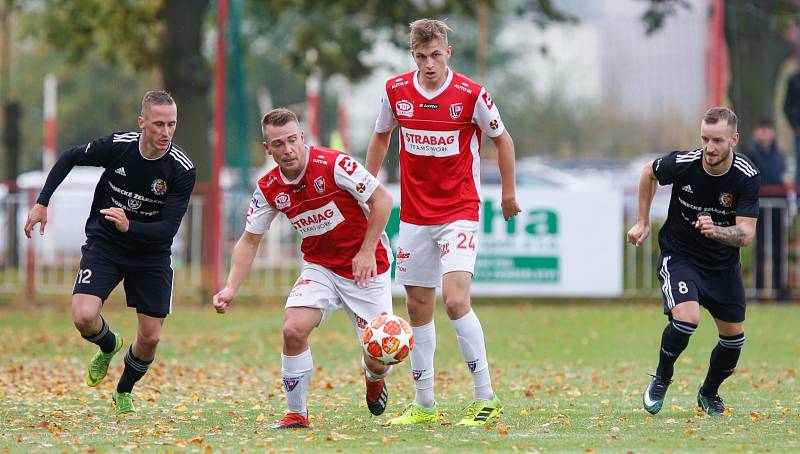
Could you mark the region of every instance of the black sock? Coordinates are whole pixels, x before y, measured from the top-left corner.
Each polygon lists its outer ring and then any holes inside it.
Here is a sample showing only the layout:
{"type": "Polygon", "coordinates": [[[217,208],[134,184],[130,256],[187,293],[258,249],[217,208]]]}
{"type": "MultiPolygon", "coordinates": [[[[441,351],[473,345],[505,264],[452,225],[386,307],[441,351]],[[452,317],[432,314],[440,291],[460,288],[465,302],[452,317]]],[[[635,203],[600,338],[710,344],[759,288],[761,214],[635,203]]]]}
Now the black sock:
{"type": "Polygon", "coordinates": [[[146,373],[152,361],[144,361],[135,357],[132,352],[132,347],[130,347],[126,354],[124,361],[124,370],[117,386],[117,393],[131,392],[135,383],[139,381],[146,373]]]}
{"type": "Polygon", "coordinates": [[[700,394],[707,396],[714,396],[718,394],[719,387],[723,381],[733,374],[739,359],[742,347],[745,341],[745,335],[743,333],[733,336],[719,336],[719,341],[711,353],[709,368],[706,377],[700,390],[700,394]]]}
{"type": "Polygon", "coordinates": [[[659,358],[659,363],[656,371],[656,375],[665,380],[670,381],[673,375],[674,364],[678,357],[687,346],[691,335],[698,326],[691,323],[673,319],[664,329],[662,336],[659,358]]]}
{"type": "Polygon", "coordinates": [[[116,338],[114,334],[110,329],[105,319],[101,317],[102,327],[98,333],[90,336],[81,336],[90,342],[97,344],[103,353],[109,353],[113,352],[116,346],[116,338]]]}

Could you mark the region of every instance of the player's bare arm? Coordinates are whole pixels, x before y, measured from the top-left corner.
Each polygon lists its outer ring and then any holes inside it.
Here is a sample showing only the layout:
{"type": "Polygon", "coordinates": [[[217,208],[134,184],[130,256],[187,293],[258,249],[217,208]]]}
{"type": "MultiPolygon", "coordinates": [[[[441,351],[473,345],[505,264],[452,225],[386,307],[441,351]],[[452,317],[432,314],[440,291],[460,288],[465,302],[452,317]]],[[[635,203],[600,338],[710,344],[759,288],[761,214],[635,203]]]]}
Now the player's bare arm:
{"type": "Polygon", "coordinates": [[[716,226],[711,218],[707,216],[702,216],[696,221],[695,225],[700,231],[705,236],[726,245],[734,247],[741,247],[751,245],[755,232],[757,218],[745,217],[736,217],[736,225],[726,227],[716,226]]]}
{"type": "Polygon", "coordinates": [[[249,272],[263,235],[252,233],[245,231],[235,245],[232,253],[231,262],[231,266],[225,287],[213,296],[213,306],[218,313],[225,313],[232,302],[240,286],[249,272]]]}
{"type": "Polygon", "coordinates": [[[33,229],[37,223],[40,224],[40,235],[43,235],[45,230],[45,226],[47,222],[47,207],[37,203],[30,210],[24,227],[24,231],[27,238],[31,238],[31,234],[33,229]]]}
{"type": "Polygon", "coordinates": [[[640,178],[638,194],[638,204],[637,223],[627,232],[627,240],[635,246],[639,246],[649,235],[650,229],[650,210],[657,186],[658,181],[652,169],[652,161],[647,163],[644,167],[640,178]]]}
{"type": "Polygon", "coordinates": [[[105,219],[114,223],[117,230],[123,233],[128,232],[130,225],[130,221],[129,221],[125,212],[122,208],[116,207],[110,207],[112,208],[101,209],[100,213],[104,215],[105,219]]]}
{"type": "Polygon", "coordinates": [[[498,165],[501,177],[501,206],[504,218],[507,221],[521,212],[521,209],[516,198],[515,171],[515,151],[513,141],[509,133],[505,131],[500,135],[492,140],[497,150],[498,161],[498,165]]]}
{"type": "Polygon", "coordinates": [[[368,172],[370,172],[373,176],[377,176],[379,170],[384,160],[388,150],[390,142],[392,130],[390,130],[383,132],[373,132],[369,142],[366,155],[365,166],[368,172]]]}
{"type": "Polygon", "coordinates": [[[375,251],[377,243],[386,226],[392,207],[393,201],[391,196],[382,185],[378,187],[366,202],[370,210],[367,220],[367,228],[360,248],[358,252],[354,257],[352,261],[354,279],[359,287],[366,287],[369,279],[376,276],[377,272],[377,267],[375,257],[375,251]]]}

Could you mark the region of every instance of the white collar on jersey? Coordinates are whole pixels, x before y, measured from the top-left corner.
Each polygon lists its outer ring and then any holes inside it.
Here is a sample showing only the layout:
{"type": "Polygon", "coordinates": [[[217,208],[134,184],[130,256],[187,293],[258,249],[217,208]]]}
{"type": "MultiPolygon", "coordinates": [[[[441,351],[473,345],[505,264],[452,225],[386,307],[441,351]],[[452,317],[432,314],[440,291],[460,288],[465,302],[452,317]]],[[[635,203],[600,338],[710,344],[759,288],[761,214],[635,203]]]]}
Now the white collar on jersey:
{"type": "Polygon", "coordinates": [[[307,169],[310,156],[310,149],[308,145],[305,145],[306,159],[304,167],[298,176],[294,180],[289,180],[282,172],[279,167],[279,174],[283,183],[289,185],[297,184],[303,177],[307,169]]]}
{"type": "Polygon", "coordinates": [[[433,91],[428,90],[419,83],[418,76],[419,70],[415,71],[413,75],[413,80],[414,86],[419,93],[426,98],[430,100],[441,94],[450,84],[452,80],[453,76],[453,72],[447,66],[448,74],[445,81],[440,87],[433,91]]]}

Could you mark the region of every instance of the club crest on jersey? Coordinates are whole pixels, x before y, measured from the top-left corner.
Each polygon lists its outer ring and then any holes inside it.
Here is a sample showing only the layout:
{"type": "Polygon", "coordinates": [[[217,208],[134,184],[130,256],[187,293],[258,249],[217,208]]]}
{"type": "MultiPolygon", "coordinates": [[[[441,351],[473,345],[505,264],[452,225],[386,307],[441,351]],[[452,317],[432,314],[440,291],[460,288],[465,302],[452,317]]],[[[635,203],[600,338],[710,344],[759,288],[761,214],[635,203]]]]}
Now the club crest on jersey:
{"type": "Polygon", "coordinates": [[[291,200],[288,194],[281,192],[275,198],[275,205],[278,210],[285,209],[291,206],[291,200]]]}
{"type": "Polygon", "coordinates": [[[137,210],[141,207],[142,203],[140,200],[129,198],[127,204],[129,208],[133,210],[137,210]]]}
{"type": "Polygon", "coordinates": [[[491,110],[493,106],[493,100],[489,94],[488,92],[484,91],[482,98],[486,105],[489,110],[491,110]]]}
{"type": "Polygon", "coordinates": [[[410,101],[406,100],[400,100],[395,104],[396,111],[399,116],[413,117],[413,105],[410,101]]]}
{"type": "Polygon", "coordinates": [[[449,110],[451,118],[452,119],[454,120],[458,118],[463,110],[463,106],[462,103],[455,103],[450,105],[449,110]]]}
{"type": "Polygon", "coordinates": [[[731,207],[733,202],[733,198],[732,194],[728,193],[721,193],[719,197],[719,201],[722,206],[726,208],[730,208],[731,207]]]}
{"type": "Polygon", "coordinates": [[[161,196],[165,194],[167,190],[167,185],[165,181],[161,179],[155,179],[151,184],[150,188],[152,193],[158,196],[161,196]]]}
{"type": "Polygon", "coordinates": [[[318,176],[314,181],[314,187],[317,192],[321,194],[325,193],[325,181],[323,176],[318,176]]]}
{"type": "Polygon", "coordinates": [[[299,384],[303,377],[302,374],[301,376],[295,377],[287,377],[283,378],[283,380],[284,386],[287,392],[289,392],[293,391],[298,384],[299,384]]]}

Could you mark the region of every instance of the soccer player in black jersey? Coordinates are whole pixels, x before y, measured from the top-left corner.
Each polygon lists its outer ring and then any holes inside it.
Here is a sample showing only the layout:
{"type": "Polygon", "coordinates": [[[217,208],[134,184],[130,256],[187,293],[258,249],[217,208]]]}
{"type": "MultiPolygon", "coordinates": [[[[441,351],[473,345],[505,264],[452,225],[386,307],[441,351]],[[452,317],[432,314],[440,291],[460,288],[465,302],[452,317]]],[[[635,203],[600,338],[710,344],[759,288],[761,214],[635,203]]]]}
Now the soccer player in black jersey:
{"type": "Polygon", "coordinates": [[[659,233],[660,257],[659,278],[664,301],[664,312],[670,319],[662,335],[658,366],[650,384],[643,393],[644,409],[653,415],[660,410],[673,374],[673,365],[688,343],[700,320],[700,305],[704,306],[714,318],[719,334],[719,341],[712,351],[707,375],[697,395],[698,405],[710,415],[722,415],[726,409],[718,393],[719,385],[734,372],[744,343],[745,298],[739,259],[739,248],[750,244],[753,239],[758,215],[759,171],[746,157],[733,151],[739,139],[736,114],[727,108],[715,107],[706,112],[700,127],[702,148],[693,151],[673,152],[646,165],[640,178],[638,198],[639,202],[637,223],[627,232],[628,241],[638,247],[647,237],[650,230],[649,218],[650,208],[657,184],[672,186],[668,216],[659,233]]]}
{"type": "Polygon", "coordinates": [[[189,157],[172,142],[177,123],[177,107],[171,96],[166,91],[150,91],[145,94],[138,123],[141,132],[118,132],[64,151],[50,172],[35,205],[30,210],[24,230],[29,239],[36,224],[40,224],[39,233],[44,234],[47,217],[47,207],[53,193],[74,166],[97,166],[105,169],[95,189],[93,201],[85,229],[86,237],[72,298],[73,323],[85,339],[98,345],[100,349],[89,363],[86,378],[87,385],[94,387],[105,377],[111,359],[123,346],[123,337],[111,331],[107,322],[100,314],[104,302],[114,288],[123,281],[128,306],[136,308],[138,323],[137,338],[125,355],[123,373],[112,395],[113,404],[118,415],[135,412],[131,396],[132,387],[145,374],[153,360],[165,317],[171,312],[172,294],[171,244],[186,211],[195,182],[196,171],[189,157]]]}

